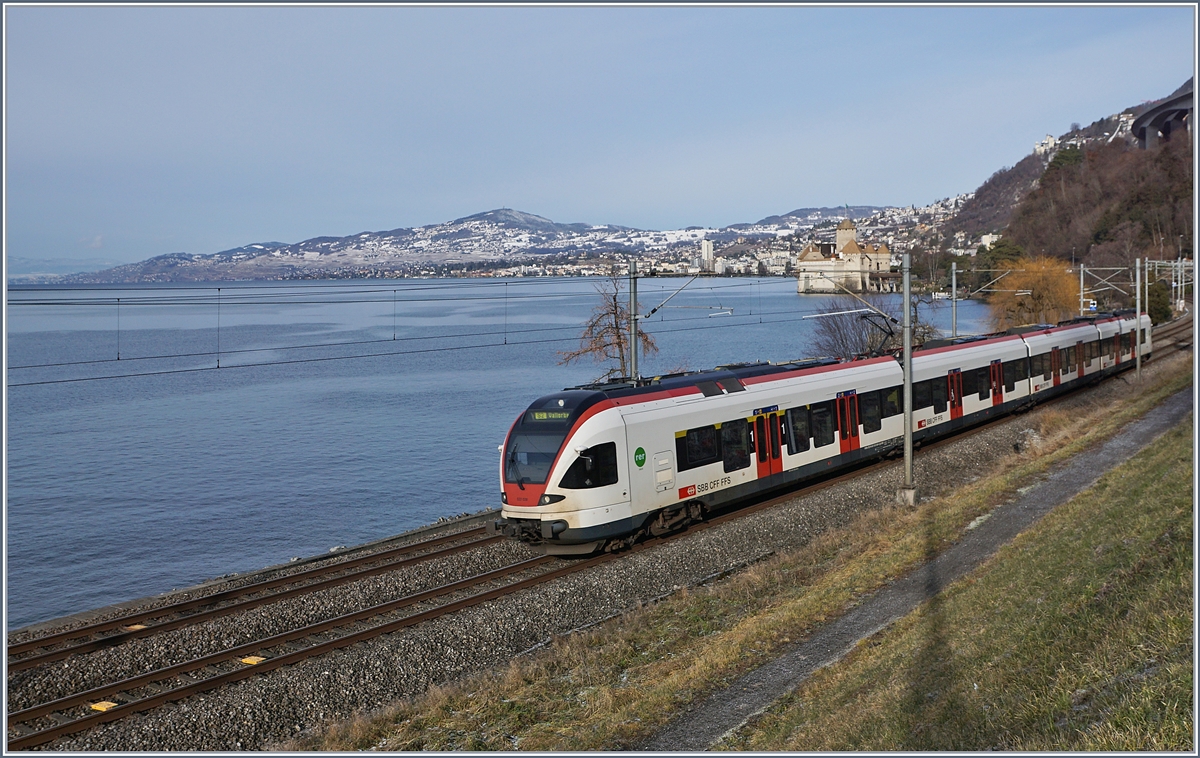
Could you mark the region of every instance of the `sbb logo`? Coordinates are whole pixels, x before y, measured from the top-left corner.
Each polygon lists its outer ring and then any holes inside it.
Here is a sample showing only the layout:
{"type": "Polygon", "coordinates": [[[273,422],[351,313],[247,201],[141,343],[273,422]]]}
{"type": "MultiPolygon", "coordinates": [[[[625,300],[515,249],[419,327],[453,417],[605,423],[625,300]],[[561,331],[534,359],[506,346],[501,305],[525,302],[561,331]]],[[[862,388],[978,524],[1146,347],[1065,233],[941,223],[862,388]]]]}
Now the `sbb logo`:
{"type": "Polygon", "coordinates": [[[679,498],[685,498],[695,496],[696,492],[696,485],[690,485],[690,486],[679,488],[679,498]]]}

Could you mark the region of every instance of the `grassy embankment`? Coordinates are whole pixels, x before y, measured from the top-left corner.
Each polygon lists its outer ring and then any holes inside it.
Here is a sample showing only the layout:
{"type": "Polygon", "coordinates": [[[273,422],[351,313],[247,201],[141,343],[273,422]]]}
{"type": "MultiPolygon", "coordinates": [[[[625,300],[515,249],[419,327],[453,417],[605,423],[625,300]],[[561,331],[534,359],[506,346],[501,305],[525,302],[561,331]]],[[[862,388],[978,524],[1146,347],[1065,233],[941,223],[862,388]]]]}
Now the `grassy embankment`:
{"type": "MultiPolygon", "coordinates": [[[[847,528],[826,533],[798,551],[771,559],[709,587],[691,589],[588,631],[555,640],[543,651],[377,713],[332,726],[320,735],[285,746],[295,749],[493,749],[552,750],[619,749],[637,746],[694,701],[760,664],[867,594],[926,560],[931,546],[952,543],[972,521],[1014,496],[1019,488],[1052,465],[1111,436],[1121,426],[1193,380],[1186,357],[1118,402],[1071,414],[1050,407],[1038,411],[1041,445],[1008,457],[988,476],[909,511],[890,506],[863,515],[847,528]]],[[[1063,576],[1013,575],[999,592],[1030,604],[1013,610],[1018,620],[952,621],[935,628],[937,647],[929,648],[929,619],[946,619],[945,599],[882,634],[888,645],[868,644],[806,686],[806,703],[819,680],[822,697],[869,701],[880,725],[863,736],[879,735],[880,742],[853,742],[848,738],[871,713],[840,710],[817,723],[808,721],[816,710],[789,701],[728,747],[818,749],[805,735],[832,740],[823,747],[1050,746],[1009,730],[987,735],[980,728],[1023,730],[1026,723],[1039,724],[1047,735],[1067,735],[1079,721],[1101,719],[1089,746],[1190,746],[1191,648],[1159,647],[1180,624],[1191,630],[1190,450],[1178,443],[1168,489],[1166,468],[1135,477],[1163,501],[1169,492],[1181,493],[1186,518],[1173,511],[1138,522],[1148,538],[1135,536],[1135,525],[1089,515],[1084,525],[1099,539],[1086,561],[1062,559],[1063,576]],[[865,673],[854,683],[839,672],[874,661],[873,650],[899,668],[886,677],[865,673]],[[1149,591],[1178,600],[1161,582],[1180,585],[1187,596],[1169,608],[1154,607],[1149,591]],[[901,660],[890,635],[907,633],[918,656],[901,660]],[[1086,641],[1066,642],[1069,627],[1092,624],[1086,641]],[[1130,673],[1125,679],[1089,680],[1084,669],[1094,676],[1110,670],[1130,673]],[[1133,686],[1149,700],[1109,700],[1133,686]],[[1126,613],[1136,602],[1146,602],[1149,615],[1126,613]],[[979,709],[967,715],[965,686],[979,709]],[[1186,461],[1186,482],[1178,483],[1178,461],[1186,461]],[[1033,611],[1062,613],[1054,623],[1033,611]],[[1007,685],[1020,688],[991,703],[1007,685]],[[1187,661],[1186,679],[1175,663],[1187,661]]],[[[1086,544],[1082,533],[1067,542],[1086,544]]]]}
{"type": "Polygon", "coordinates": [[[1178,427],[1002,549],[988,565],[874,638],[862,642],[846,659],[820,672],[718,748],[760,750],[1018,750],[1022,751],[1187,750],[1194,748],[1193,697],[1192,441],[1190,424],[1178,427]]]}

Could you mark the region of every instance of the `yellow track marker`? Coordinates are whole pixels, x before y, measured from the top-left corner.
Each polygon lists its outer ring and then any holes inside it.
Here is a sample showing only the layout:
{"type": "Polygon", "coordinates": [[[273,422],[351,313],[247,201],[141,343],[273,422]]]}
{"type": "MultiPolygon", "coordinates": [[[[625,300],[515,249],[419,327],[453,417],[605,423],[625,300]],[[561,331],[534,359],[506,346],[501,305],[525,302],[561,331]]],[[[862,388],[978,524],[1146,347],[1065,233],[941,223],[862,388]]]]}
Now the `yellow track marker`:
{"type": "Polygon", "coordinates": [[[124,626],[123,629],[130,632],[135,631],[141,630],[147,628],[145,624],[131,624],[133,625],[124,626]]]}
{"type": "Polygon", "coordinates": [[[91,704],[90,708],[97,711],[104,712],[116,707],[118,704],[110,701],[102,701],[97,703],[91,704]]]}
{"type": "Polygon", "coordinates": [[[255,665],[265,660],[265,657],[259,656],[249,656],[240,659],[241,662],[248,665],[255,665]]]}

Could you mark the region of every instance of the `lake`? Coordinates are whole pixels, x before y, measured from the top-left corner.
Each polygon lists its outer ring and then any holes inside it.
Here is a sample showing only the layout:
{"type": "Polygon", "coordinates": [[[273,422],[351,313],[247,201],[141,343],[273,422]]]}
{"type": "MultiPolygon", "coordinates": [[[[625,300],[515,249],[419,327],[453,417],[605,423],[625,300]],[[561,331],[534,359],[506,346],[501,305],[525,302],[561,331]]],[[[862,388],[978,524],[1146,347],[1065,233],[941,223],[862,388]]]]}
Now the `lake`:
{"type": "MultiPolygon", "coordinates": [[[[558,365],[559,352],[577,347],[580,327],[598,301],[593,279],[523,278],[11,288],[8,294],[7,624],[9,629],[206,580],[379,539],[449,516],[499,506],[498,447],[516,416],[538,395],[590,381],[605,371],[595,363],[558,365]]],[[[796,294],[794,278],[705,278],[692,283],[643,325],[661,349],[640,362],[643,376],[737,362],[807,358],[814,314],[831,296],[796,294]]],[[[646,312],[684,284],[682,278],[646,278],[639,282],[641,310],[646,312]]],[[[985,330],[985,305],[959,303],[959,333],[985,330]]],[[[939,301],[931,310],[933,323],[949,332],[949,303],[939,301]]]]}

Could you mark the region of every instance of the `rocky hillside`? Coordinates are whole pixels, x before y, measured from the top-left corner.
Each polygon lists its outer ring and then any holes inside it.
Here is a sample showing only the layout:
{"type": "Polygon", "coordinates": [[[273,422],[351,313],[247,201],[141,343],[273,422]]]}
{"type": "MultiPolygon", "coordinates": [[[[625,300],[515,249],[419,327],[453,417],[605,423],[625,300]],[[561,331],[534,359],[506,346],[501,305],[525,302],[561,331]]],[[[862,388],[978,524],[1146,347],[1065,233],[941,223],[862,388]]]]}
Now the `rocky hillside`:
{"type": "MultiPolygon", "coordinates": [[[[969,238],[978,238],[981,234],[1002,232],[1009,224],[1015,211],[1031,193],[1036,190],[1055,157],[1062,150],[1078,149],[1090,153],[1109,148],[1106,154],[1112,154],[1112,150],[1133,148],[1134,140],[1129,128],[1133,120],[1156,105],[1191,88],[1193,80],[1189,80],[1166,97],[1132,106],[1085,126],[1074,124],[1071,129],[1056,140],[1055,146],[1040,154],[1035,150],[1014,165],[997,171],[977,189],[973,196],[947,224],[947,237],[961,231],[969,238]]],[[[1087,246],[1075,239],[1076,248],[1081,251],[1087,246]]],[[[1018,226],[1022,227],[1027,223],[1023,220],[1018,226]]]]}
{"type": "Polygon", "coordinates": [[[1175,258],[1181,248],[1186,255],[1192,250],[1193,187],[1192,148],[1187,139],[1174,139],[1148,151],[1123,144],[1060,151],[1043,175],[1037,188],[1031,192],[1014,212],[1004,236],[1031,253],[1085,261],[1090,266],[1127,266],[1135,257],[1175,258]]]}

